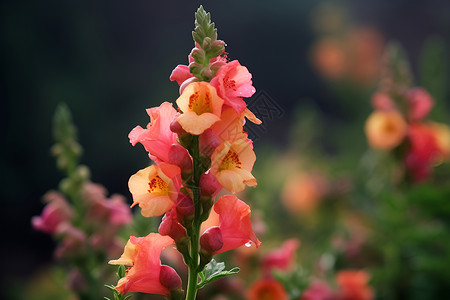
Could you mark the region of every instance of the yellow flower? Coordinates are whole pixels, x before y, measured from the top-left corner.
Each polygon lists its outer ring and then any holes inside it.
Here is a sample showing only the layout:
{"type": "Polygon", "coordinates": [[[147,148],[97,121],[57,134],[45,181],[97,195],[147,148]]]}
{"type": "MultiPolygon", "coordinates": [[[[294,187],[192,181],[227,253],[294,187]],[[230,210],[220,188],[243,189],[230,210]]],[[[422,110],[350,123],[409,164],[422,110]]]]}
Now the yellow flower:
{"type": "Polygon", "coordinates": [[[159,216],[171,209],[176,200],[181,183],[180,167],[168,164],[163,164],[159,167],[153,165],[139,171],[135,174],[131,176],[128,183],[130,191],[133,197],[133,206],[139,204],[143,216],[148,217],[159,216]]]}
{"type": "Polygon", "coordinates": [[[193,82],[186,87],[180,96],[176,101],[177,104],[183,113],[176,119],[184,130],[194,135],[199,135],[209,128],[220,119],[221,112],[224,100],[218,96],[215,88],[207,82],[193,82]]]}
{"type": "Polygon", "coordinates": [[[246,186],[256,187],[257,182],[251,173],[256,157],[250,145],[243,139],[239,139],[231,143],[226,141],[217,148],[212,155],[211,160],[211,172],[214,174],[221,185],[232,193],[238,193],[244,190],[246,186]]]}

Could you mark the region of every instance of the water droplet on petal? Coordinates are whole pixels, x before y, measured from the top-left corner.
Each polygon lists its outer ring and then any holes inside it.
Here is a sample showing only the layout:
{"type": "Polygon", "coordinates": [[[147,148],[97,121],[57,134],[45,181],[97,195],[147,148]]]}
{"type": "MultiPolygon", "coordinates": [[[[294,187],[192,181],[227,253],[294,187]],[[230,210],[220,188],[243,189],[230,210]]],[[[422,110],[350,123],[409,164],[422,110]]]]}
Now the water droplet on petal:
{"type": "Polygon", "coordinates": [[[247,247],[251,247],[252,243],[250,240],[249,242],[245,243],[246,248],[247,247]]]}

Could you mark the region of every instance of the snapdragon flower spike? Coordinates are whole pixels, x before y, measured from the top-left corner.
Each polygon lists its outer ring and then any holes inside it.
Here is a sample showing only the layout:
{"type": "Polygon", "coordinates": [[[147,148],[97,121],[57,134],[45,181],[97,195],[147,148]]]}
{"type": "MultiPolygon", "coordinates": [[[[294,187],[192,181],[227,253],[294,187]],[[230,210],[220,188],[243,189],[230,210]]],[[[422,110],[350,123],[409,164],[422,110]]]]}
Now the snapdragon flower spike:
{"type": "Polygon", "coordinates": [[[240,64],[236,59],[226,64],[219,69],[215,77],[211,80],[211,84],[215,87],[219,96],[226,101],[224,104],[231,107],[239,114],[245,110],[247,106],[242,97],[250,97],[257,91],[252,85],[252,76],[248,69],[240,64]]]}
{"type": "Polygon", "coordinates": [[[140,126],[136,126],[129,134],[130,143],[135,146],[139,141],[149,153],[150,158],[157,163],[164,162],[169,162],[169,151],[171,146],[176,143],[176,134],[170,130],[170,124],[175,119],[178,114],[171,103],[165,102],[158,107],[147,109],[147,112],[151,120],[146,129],[144,129],[140,126]]]}
{"type": "Polygon", "coordinates": [[[223,99],[217,96],[215,88],[206,82],[195,82],[190,84],[189,84],[177,100],[176,103],[183,113],[177,117],[177,120],[181,126],[185,131],[194,135],[199,135],[212,126],[215,122],[219,121],[223,103],[223,99]]]}
{"type": "Polygon", "coordinates": [[[131,176],[128,183],[129,189],[133,197],[133,202],[132,207],[139,203],[142,215],[146,217],[160,216],[172,208],[177,199],[179,190],[181,185],[181,171],[179,167],[171,164],[162,164],[159,166],[152,165],[139,171],[135,174],[131,176]]]}
{"type": "Polygon", "coordinates": [[[241,139],[233,142],[233,143],[226,141],[213,152],[211,159],[211,173],[215,175],[220,184],[229,191],[234,194],[238,193],[244,190],[246,186],[255,187],[257,186],[257,181],[251,173],[256,157],[251,147],[246,140],[241,139]]]}
{"type": "Polygon", "coordinates": [[[249,206],[235,196],[231,195],[227,195],[219,198],[217,202],[214,205],[209,218],[205,223],[211,227],[218,226],[223,240],[223,247],[213,253],[214,255],[231,250],[251,242],[255,243],[256,247],[259,247],[261,243],[256,236],[253,231],[251,223],[251,211],[249,206]]]}
{"type": "Polygon", "coordinates": [[[167,236],[163,236],[157,233],[151,233],[145,237],[137,237],[131,236],[125,247],[124,252],[119,259],[109,261],[109,264],[116,265],[124,265],[131,266],[127,271],[126,276],[120,279],[115,289],[121,294],[125,294],[129,292],[139,292],[144,293],[165,295],[167,296],[171,294],[171,290],[181,290],[181,279],[175,271],[170,267],[161,265],[161,259],[160,261],[161,252],[164,248],[174,243],[173,239],[167,236]]]}
{"type": "Polygon", "coordinates": [[[41,216],[36,216],[32,218],[31,222],[34,229],[47,233],[52,234],[56,233],[57,229],[59,225],[65,222],[70,222],[73,215],[73,210],[67,202],[63,195],[55,191],[50,191],[44,195],[43,200],[48,203],[43,210],[41,216]]]}

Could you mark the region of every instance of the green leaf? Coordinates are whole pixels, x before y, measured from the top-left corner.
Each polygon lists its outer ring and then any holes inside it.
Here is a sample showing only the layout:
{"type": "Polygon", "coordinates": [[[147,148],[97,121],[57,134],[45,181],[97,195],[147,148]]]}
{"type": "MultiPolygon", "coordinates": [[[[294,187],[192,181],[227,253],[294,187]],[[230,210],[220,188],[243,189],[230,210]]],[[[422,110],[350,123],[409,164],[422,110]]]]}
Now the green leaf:
{"type": "Polygon", "coordinates": [[[200,283],[198,283],[197,288],[199,289],[203,288],[206,284],[210,283],[218,279],[228,276],[237,274],[240,270],[238,267],[233,268],[230,270],[225,270],[225,264],[222,262],[218,263],[213,258],[205,267],[201,273],[199,274],[201,278],[202,279],[200,283]]]}

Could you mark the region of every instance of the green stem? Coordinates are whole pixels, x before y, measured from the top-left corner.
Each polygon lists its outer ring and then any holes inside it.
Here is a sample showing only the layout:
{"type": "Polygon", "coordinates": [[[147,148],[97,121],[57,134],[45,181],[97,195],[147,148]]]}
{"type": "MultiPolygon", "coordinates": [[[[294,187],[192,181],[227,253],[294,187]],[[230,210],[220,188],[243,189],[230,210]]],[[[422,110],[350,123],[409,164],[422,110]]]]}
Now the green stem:
{"type": "Polygon", "coordinates": [[[195,207],[195,214],[191,230],[189,230],[190,240],[190,252],[191,260],[188,266],[189,270],[186,300],[195,300],[197,292],[198,275],[199,271],[199,243],[201,219],[201,208],[199,184],[201,173],[199,147],[199,137],[194,135],[192,143],[191,152],[193,160],[193,184],[192,188],[193,196],[193,200],[195,207]]]}

